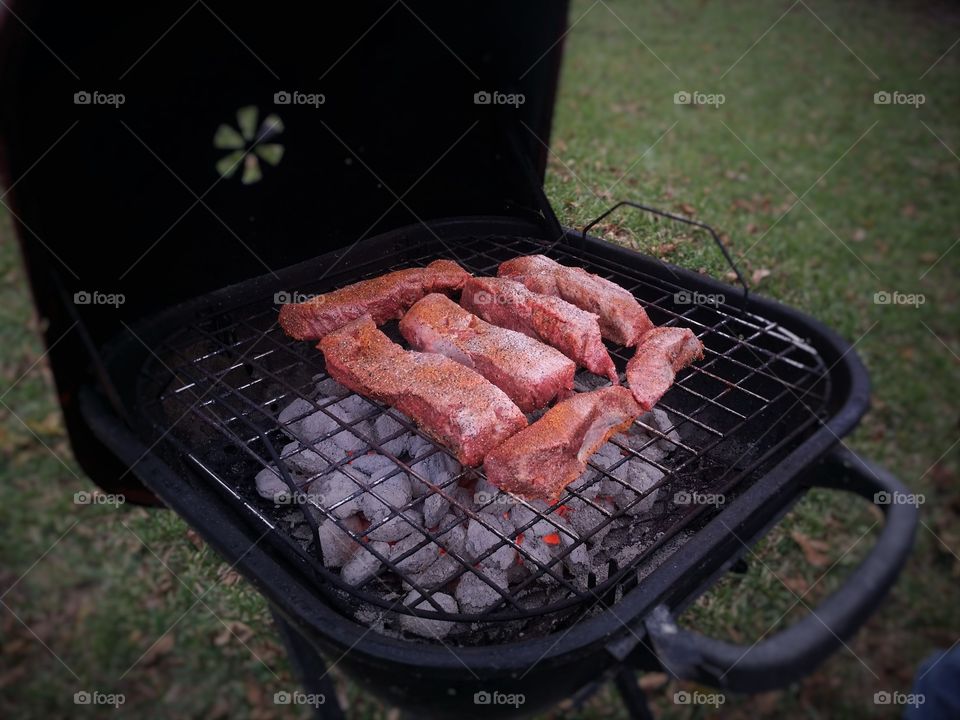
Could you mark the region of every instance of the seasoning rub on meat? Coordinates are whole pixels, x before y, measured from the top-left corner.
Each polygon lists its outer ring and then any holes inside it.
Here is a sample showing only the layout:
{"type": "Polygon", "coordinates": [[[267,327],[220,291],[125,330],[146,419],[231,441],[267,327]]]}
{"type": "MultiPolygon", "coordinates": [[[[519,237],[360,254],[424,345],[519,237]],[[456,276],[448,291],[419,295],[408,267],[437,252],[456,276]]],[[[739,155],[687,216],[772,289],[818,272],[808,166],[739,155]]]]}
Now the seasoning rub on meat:
{"type": "Polygon", "coordinates": [[[584,310],[597,315],[603,337],[621,345],[629,347],[638,344],[644,334],[653,328],[653,324],[632,293],[610,281],[579,268],[566,266],[542,255],[519,256],[500,264],[497,275],[519,281],[532,291],[540,294],[556,296],[584,310]]]}
{"type": "Polygon", "coordinates": [[[501,389],[526,413],[543,407],[556,398],[564,398],[573,391],[575,363],[556,350],[522,333],[492,325],[464,309],[442,294],[430,294],[419,301],[404,315],[399,326],[403,336],[415,350],[442,354],[475,370],[501,389]]]}
{"type": "Polygon", "coordinates": [[[377,326],[391,319],[399,319],[408,308],[429,293],[459,291],[470,274],[451,260],[436,260],[424,268],[410,268],[392,272],[370,279],[361,281],[313,298],[303,303],[284,305],[280,310],[279,323],[288,335],[298,340],[319,340],[327,334],[364,315],[369,315],[377,326]]]}
{"type": "Polygon", "coordinates": [[[336,380],[357,393],[391,405],[414,420],[426,433],[451,450],[462,464],[468,466],[479,465],[485,454],[528,425],[525,416],[506,394],[475,371],[442,355],[404,350],[380,331],[370,316],[364,316],[325,336],[318,345],[324,355],[328,372],[336,380]]]}
{"type": "Polygon", "coordinates": [[[557,404],[535,422],[511,437],[487,455],[484,462],[484,470],[489,481],[503,490],[530,499],[557,500],[565,487],[579,477],[586,469],[588,459],[615,434],[627,430],[642,410],[626,387],[604,387],[588,393],[579,393],[557,404]]]}
{"type": "Polygon", "coordinates": [[[703,358],[703,344],[689,328],[669,327],[658,327],[645,335],[635,354],[628,363],[626,373],[628,384],[633,395],[644,411],[649,411],[674,383],[676,373],[694,361],[703,358]]]}
{"type": "Polygon", "coordinates": [[[614,385],[619,383],[616,368],[603,343],[597,317],[559,298],[530,292],[524,285],[506,278],[472,277],[465,282],[461,298],[462,306],[484,320],[495,325],[520,332],[554,347],[573,361],[591,372],[609,378],[614,385]]]}

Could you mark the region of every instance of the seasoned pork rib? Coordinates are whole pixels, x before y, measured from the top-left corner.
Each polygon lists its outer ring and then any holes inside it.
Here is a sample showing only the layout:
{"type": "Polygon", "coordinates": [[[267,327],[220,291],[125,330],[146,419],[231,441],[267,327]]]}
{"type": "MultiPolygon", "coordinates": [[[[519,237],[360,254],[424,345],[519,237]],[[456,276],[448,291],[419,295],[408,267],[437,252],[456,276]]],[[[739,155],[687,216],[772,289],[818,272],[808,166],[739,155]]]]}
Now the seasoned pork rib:
{"type": "Polygon", "coordinates": [[[450,449],[464,466],[479,465],[485,454],[527,425],[525,416],[506,394],[475,371],[442,355],[407,351],[384,335],[369,316],[364,316],[325,336],[318,345],[324,355],[328,372],[334,379],[358,393],[390,405],[411,418],[428,434],[450,449]]]}
{"type": "Polygon", "coordinates": [[[495,325],[517,331],[551,345],[579,365],[596,374],[607,377],[616,385],[619,381],[616,369],[603,343],[596,316],[558,298],[532,292],[520,283],[505,278],[471,277],[465,282],[461,298],[461,305],[479,317],[495,325]]]}
{"type": "Polygon", "coordinates": [[[676,372],[693,362],[703,358],[703,345],[690,329],[675,327],[658,327],[645,335],[633,358],[628,363],[626,373],[630,390],[644,411],[648,411],[655,405],[674,382],[676,372]]]}
{"type": "Polygon", "coordinates": [[[405,314],[400,323],[400,332],[413,348],[420,351],[440,353],[475,370],[501,389],[525,412],[537,410],[558,397],[563,398],[572,392],[576,365],[559,351],[521,333],[492,325],[467,311],[442,294],[430,294],[419,301],[405,314]]]}
{"type": "Polygon", "coordinates": [[[370,315],[376,325],[391,319],[399,319],[408,308],[425,295],[435,292],[451,292],[460,290],[469,274],[452,260],[436,260],[424,268],[410,268],[396,271],[374,278],[358,282],[316,297],[304,303],[284,305],[280,310],[279,323],[288,335],[299,340],[317,340],[329,333],[364,315],[370,315]]]}
{"type": "Polygon", "coordinates": [[[487,455],[484,462],[484,470],[489,481],[503,490],[530,499],[557,500],[565,487],[579,477],[586,468],[588,459],[615,434],[626,430],[642,411],[628,389],[621,387],[606,387],[587,393],[579,393],[557,404],[530,426],[514,435],[487,455]]]}
{"type": "Polygon", "coordinates": [[[653,326],[646,313],[629,291],[610,281],[576,267],[564,266],[542,255],[516,257],[500,264],[497,275],[520,281],[533,292],[559,297],[584,310],[597,315],[603,337],[624,346],[634,346],[653,326]]]}

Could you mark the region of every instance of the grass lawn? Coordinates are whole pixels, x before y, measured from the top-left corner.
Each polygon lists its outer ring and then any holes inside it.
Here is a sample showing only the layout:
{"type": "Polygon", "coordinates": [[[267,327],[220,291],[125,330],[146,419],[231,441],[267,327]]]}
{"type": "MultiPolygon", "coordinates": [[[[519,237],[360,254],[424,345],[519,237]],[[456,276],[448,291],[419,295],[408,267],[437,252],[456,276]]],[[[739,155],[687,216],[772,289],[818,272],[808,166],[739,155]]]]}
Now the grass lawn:
{"type": "MultiPolygon", "coordinates": [[[[722,229],[733,254],[757,290],[811,313],[855,343],[874,380],[873,409],[847,445],[880,461],[925,497],[915,553],[891,597],[860,633],[811,677],[787,689],[754,697],[728,696],[723,710],[727,717],[829,718],[898,717],[902,708],[873,705],[875,691],[908,691],[914,668],[934,647],[949,648],[960,636],[960,451],[960,304],[960,213],[955,202],[960,192],[960,47],[944,55],[960,34],[960,13],[932,3],[716,2],[630,3],[574,1],[546,189],[567,225],[581,226],[617,199],[635,199],[702,219],[722,229]],[[924,94],[922,106],[874,104],[876,91],[924,94]],[[874,303],[880,291],[924,294],[920,307],[874,303]],[[722,105],[674,104],[678,90],[723,96],[722,105]]],[[[279,718],[288,708],[273,705],[273,692],[296,687],[262,599],[168,511],[74,505],[73,494],[93,487],[71,459],[7,215],[0,226],[0,527],[0,717],[93,716],[97,710],[73,704],[73,693],[85,688],[126,694],[116,717],[279,718]]],[[[879,519],[863,502],[820,490],[811,494],[756,548],[746,573],[726,578],[682,618],[691,627],[746,644],[804,615],[797,593],[810,605],[837,586],[869,548],[879,519]]],[[[609,239],[720,277],[726,273],[721,257],[699,236],[690,236],[626,210],[601,228],[609,239]]],[[[653,675],[643,681],[661,718],[703,717],[708,709],[673,704],[677,684],[653,675]]],[[[615,693],[607,687],[582,707],[555,717],[624,717],[615,693]]],[[[346,682],[337,681],[354,718],[382,718],[391,714],[346,682]]]]}

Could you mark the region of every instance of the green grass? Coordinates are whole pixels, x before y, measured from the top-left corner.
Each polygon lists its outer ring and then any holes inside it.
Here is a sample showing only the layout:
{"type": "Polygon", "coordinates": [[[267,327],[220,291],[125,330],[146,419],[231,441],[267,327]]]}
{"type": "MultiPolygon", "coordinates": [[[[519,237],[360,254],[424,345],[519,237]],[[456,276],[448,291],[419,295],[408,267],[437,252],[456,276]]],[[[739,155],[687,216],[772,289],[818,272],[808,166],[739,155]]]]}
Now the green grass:
{"type": "MultiPolygon", "coordinates": [[[[957,37],[957,17],[930,4],[808,3],[827,27],[800,3],[725,74],[791,4],[730,2],[630,3],[620,0],[593,6],[568,37],[546,189],[566,225],[581,226],[618,198],[634,199],[694,216],[723,230],[727,244],[758,291],[809,312],[855,343],[874,380],[874,407],[848,445],[885,464],[926,499],[916,550],[889,600],[858,636],[811,677],[784,690],[755,697],[728,697],[724,712],[733,717],[821,718],[882,716],[871,700],[876,690],[907,690],[916,664],[934,647],[949,647],[958,637],[960,554],[957,405],[960,343],[958,292],[960,217],[956,203],[960,182],[960,130],[956,124],[959,48],[920,78],[957,37]],[[924,92],[923,107],[877,106],[872,101],[874,91],[924,92]],[[874,293],[883,290],[925,294],[921,308],[873,304],[874,293]],[[677,90],[725,94],[720,108],[674,105],[677,90]]],[[[278,716],[271,694],[295,686],[262,600],[245,582],[230,574],[212,551],[194,543],[180,519],[163,511],[73,505],[73,492],[91,487],[70,457],[48,373],[38,358],[42,353],[8,219],[4,216],[0,239],[0,395],[22,422],[0,405],[0,593],[28,572],[2,599],[32,630],[0,606],[0,714],[10,717],[75,714],[72,693],[86,687],[127,694],[118,717],[264,717],[278,716]],[[171,638],[117,680],[175,620],[171,638]],[[66,536],[35,567],[30,567],[65,530],[66,536]]],[[[745,574],[727,577],[685,614],[683,623],[711,634],[747,643],[803,615],[802,606],[780,617],[805,590],[810,604],[838,585],[873,542],[875,515],[860,501],[826,491],[813,492],[756,548],[745,574]],[[826,540],[809,561],[799,544],[805,537],[826,540]]],[[[726,271],[718,252],[700,234],[689,235],[625,209],[602,228],[608,238],[722,278],[726,271]]],[[[677,684],[645,683],[662,718],[701,717],[706,711],[672,704],[677,684]]],[[[623,717],[615,695],[609,687],[569,717],[623,717]]],[[[386,717],[387,712],[348,683],[339,681],[354,717],[386,717]]],[[[592,3],[577,1],[570,20],[578,19],[592,3]]]]}

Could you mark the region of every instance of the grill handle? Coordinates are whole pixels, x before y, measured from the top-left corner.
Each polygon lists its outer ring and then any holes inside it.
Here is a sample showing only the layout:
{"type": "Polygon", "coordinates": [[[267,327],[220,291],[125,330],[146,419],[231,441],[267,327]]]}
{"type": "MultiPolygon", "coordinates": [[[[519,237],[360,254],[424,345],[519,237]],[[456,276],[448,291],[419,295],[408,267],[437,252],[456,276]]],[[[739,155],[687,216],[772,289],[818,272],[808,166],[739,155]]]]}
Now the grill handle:
{"type": "Polygon", "coordinates": [[[887,498],[908,495],[908,489],[888,472],[844,448],[837,448],[816,468],[822,475],[808,481],[806,485],[854,492],[877,504],[885,512],[885,523],[877,543],[844,584],[805,617],[774,636],[751,645],[741,645],[707,637],[680,627],[669,609],[661,605],[652,612],[645,624],[655,651],[664,668],[678,677],[736,692],[758,692],[785,686],[805,676],[837,649],[866,621],[895,581],[912,547],[917,523],[917,507],[913,504],[883,504],[881,494],[888,493],[887,498]]]}
{"type": "Polygon", "coordinates": [[[730,267],[736,276],[739,284],[743,287],[743,304],[745,308],[749,295],[749,288],[747,282],[714,228],[705,223],[629,200],[624,200],[616,203],[586,225],[581,232],[581,246],[585,245],[588,233],[593,227],[623,206],[628,206],[661,217],[700,228],[708,231],[730,267]]]}

